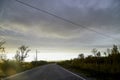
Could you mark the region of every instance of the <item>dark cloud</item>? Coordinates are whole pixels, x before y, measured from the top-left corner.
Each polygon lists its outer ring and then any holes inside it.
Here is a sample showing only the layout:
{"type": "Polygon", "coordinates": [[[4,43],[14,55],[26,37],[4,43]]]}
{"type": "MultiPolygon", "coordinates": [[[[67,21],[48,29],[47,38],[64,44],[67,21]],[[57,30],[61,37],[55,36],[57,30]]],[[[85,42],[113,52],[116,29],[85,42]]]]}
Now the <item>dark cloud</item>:
{"type": "Polygon", "coordinates": [[[120,26],[120,22],[119,24],[120,18],[120,10],[119,5],[120,7],[120,1],[118,0],[69,0],[40,0],[36,1],[32,0],[20,0],[22,1],[29,4],[41,9],[45,10],[51,13],[55,14],[64,18],[70,20],[75,23],[86,26],[86,28],[82,28],[81,26],[76,26],[70,23],[64,21],[45,13],[41,12],[30,7],[24,5],[15,1],[16,0],[1,0],[0,3],[0,24],[3,25],[0,31],[0,36],[4,34],[5,37],[6,35],[6,39],[10,40],[13,44],[19,40],[21,40],[21,43],[27,43],[36,46],[43,46],[48,47],[46,46],[61,47],[75,47],[86,46],[109,45],[114,44],[115,41],[109,37],[105,37],[104,34],[109,35],[116,39],[116,38],[119,39],[120,33],[119,34],[120,26]],[[98,33],[89,30],[90,29],[97,31],[98,33]],[[103,35],[99,34],[99,33],[103,33],[103,35]],[[14,42],[11,40],[15,39],[14,42]],[[6,34],[3,33],[6,32],[6,34]]]}

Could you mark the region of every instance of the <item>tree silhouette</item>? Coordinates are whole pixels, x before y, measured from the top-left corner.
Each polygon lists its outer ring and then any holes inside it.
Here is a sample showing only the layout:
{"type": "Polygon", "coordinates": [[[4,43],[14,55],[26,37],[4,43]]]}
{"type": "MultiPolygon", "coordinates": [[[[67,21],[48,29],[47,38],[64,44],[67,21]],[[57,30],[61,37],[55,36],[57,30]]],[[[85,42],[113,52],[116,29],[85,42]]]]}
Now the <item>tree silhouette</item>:
{"type": "Polygon", "coordinates": [[[14,56],[17,61],[23,62],[26,57],[28,57],[28,52],[30,51],[29,47],[28,47],[24,45],[23,45],[19,47],[17,51],[15,56],[14,56]]]}
{"type": "Polygon", "coordinates": [[[93,50],[92,48],[92,52],[95,57],[97,53],[97,49],[95,47],[93,50]]]}
{"type": "Polygon", "coordinates": [[[5,47],[4,49],[3,44],[5,44],[5,41],[0,41],[0,50],[2,53],[5,52],[5,47]]]}
{"type": "Polygon", "coordinates": [[[101,57],[101,55],[100,51],[98,52],[97,52],[96,56],[99,57],[101,57]]]}
{"type": "Polygon", "coordinates": [[[17,62],[20,62],[20,55],[18,51],[17,51],[14,57],[17,62]]]}
{"type": "Polygon", "coordinates": [[[107,54],[108,53],[104,52],[104,56],[107,56],[107,54]]]}
{"type": "Polygon", "coordinates": [[[107,49],[107,55],[110,55],[111,53],[111,49],[107,49]]]}
{"type": "Polygon", "coordinates": [[[117,45],[113,45],[112,54],[119,54],[119,51],[117,45]]]}
{"type": "Polygon", "coordinates": [[[3,46],[5,43],[5,41],[0,41],[0,52],[3,54],[0,54],[0,60],[2,60],[6,59],[6,55],[2,53],[5,53],[5,48],[3,46]]]}
{"type": "Polygon", "coordinates": [[[82,53],[83,54],[79,54],[78,57],[80,59],[84,59],[84,54],[82,53]]]}

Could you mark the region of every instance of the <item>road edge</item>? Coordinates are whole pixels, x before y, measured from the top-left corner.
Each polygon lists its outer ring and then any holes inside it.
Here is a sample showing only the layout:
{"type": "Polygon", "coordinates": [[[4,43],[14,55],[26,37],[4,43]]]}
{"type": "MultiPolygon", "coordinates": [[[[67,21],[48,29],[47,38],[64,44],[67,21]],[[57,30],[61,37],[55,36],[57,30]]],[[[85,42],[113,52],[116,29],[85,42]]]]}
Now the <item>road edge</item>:
{"type": "MultiPolygon", "coordinates": [[[[72,74],[76,76],[77,77],[81,78],[83,80],[88,80],[84,78],[68,70],[64,68],[59,65],[58,66],[65,71],[67,71],[67,72],[72,74]]],[[[56,63],[55,65],[57,65],[56,63]]]]}

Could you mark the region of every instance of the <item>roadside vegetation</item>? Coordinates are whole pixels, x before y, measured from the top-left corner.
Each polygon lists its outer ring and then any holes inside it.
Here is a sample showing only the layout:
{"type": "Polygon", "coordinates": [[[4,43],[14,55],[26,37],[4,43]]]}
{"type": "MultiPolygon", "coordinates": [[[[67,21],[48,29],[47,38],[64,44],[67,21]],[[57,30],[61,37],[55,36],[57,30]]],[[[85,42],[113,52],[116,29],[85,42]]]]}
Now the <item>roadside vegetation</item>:
{"type": "Polygon", "coordinates": [[[1,78],[8,77],[6,76],[14,75],[14,74],[22,72],[36,67],[39,66],[41,66],[49,63],[46,61],[38,61],[26,62],[24,61],[27,56],[28,58],[28,54],[30,51],[29,47],[24,45],[20,46],[16,52],[15,56],[14,56],[13,60],[10,60],[6,58],[5,49],[3,45],[5,44],[5,41],[0,41],[0,79],[1,80],[1,78]]]}
{"type": "MultiPolygon", "coordinates": [[[[94,49],[91,51],[93,54],[86,57],[84,57],[84,53],[78,55],[78,58],[73,59],[64,61],[57,62],[57,64],[58,64],[70,70],[79,74],[83,74],[87,76],[88,77],[92,77],[98,80],[116,80],[120,79],[120,51],[117,45],[113,45],[113,48],[111,49],[107,49],[106,52],[102,53],[96,49],[94,49]]],[[[15,56],[14,56],[13,60],[10,60],[6,58],[4,43],[5,45],[5,41],[0,41],[0,72],[0,79],[17,73],[24,71],[40,66],[51,63],[53,63],[55,62],[40,61],[24,62],[25,58],[27,58],[30,51],[31,51],[29,47],[24,45],[20,46],[16,52],[15,56]]]]}
{"type": "Polygon", "coordinates": [[[3,78],[11,75],[15,75],[14,74],[22,72],[36,67],[39,66],[41,66],[44,65],[49,63],[45,61],[39,61],[27,62],[23,62],[21,63],[14,60],[3,60],[0,64],[0,78],[3,78]]]}
{"type": "Polygon", "coordinates": [[[120,78],[120,51],[116,45],[115,46],[114,44],[112,49],[107,49],[107,52],[104,52],[104,56],[101,56],[101,52],[96,49],[93,49],[92,51],[94,55],[94,56],[91,55],[87,57],[84,57],[84,54],[81,54],[77,57],[79,58],[77,58],[70,60],[63,61],[58,63],[60,65],[64,67],[77,73],[78,73],[82,74],[81,73],[87,76],[88,77],[92,77],[97,79],[98,80],[119,80],[120,78]]]}

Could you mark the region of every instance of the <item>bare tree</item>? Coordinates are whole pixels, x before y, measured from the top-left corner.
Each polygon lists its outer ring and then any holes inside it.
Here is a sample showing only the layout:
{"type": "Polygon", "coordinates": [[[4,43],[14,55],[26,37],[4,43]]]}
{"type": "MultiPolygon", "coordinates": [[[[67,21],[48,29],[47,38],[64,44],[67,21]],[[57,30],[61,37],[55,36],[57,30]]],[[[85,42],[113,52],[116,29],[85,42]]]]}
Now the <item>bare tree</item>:
{"type": "Polygon", "coordinates": [[[111,49],[108,48],[107,51],[107,55],[110,55],[111,53],[111,49]]]}
{"type": "Polygon", "coordinates": [[[23,45],[19,47],[17,51],[15,56],[13,57],[18,61],[23,62],[26,57],[28,57],[28,52],[30,51],[29,47],[28,47],[24,45],[23,45]]]}
{"type": "Polygon", "coordinates": [[[105,58],[107,55],[107,53],[105,51],[104,54],[105,58]]]}
{"type": "Polygon", "coordinates": [[[92,49],[92,52],[95,57],[97,53],[98,52],[96,48],[92,49]]]}
{"type": "Polygon", "coordinates": [[[84,59],[84,54],[79,54],[78,57],[80,59],[84,59]]]}
{"type": "Polygon", "coordinates": [[[113,45],[113,49],[111,50],[112,52],[112,54],[119,54],[120,53],[118,49],[117,45],[113,45]]]}
{"type": "Polygon", "coordinates": [[[101,57],[101,55],[100,51],[98,52],[97,52],[96,56],[99,57],[101,57]]]}
{"type": "Polygon", "coordinates": [[[19,52],[16,52],[15,57],[14,55],[14,59],[18,62],[20,62],[20,56],[19,52]]]}
{"type": "Polygon", "coordinates": [[[2,53],[5,52],[5,47],[4,49],[3,44],[5,44],[5,41],[0,41],[0,50],[2,53]]]}
{"type": "Polygon", "coordinates": [[[0,40],[0,52],[1,52],[0,56],[0,60],[2,60],[6,59],[6,55],[4,54],[5,52],[5,48],[3,46],[5,43],[6,42],[2,40],[1,42],[0,40]]]}

